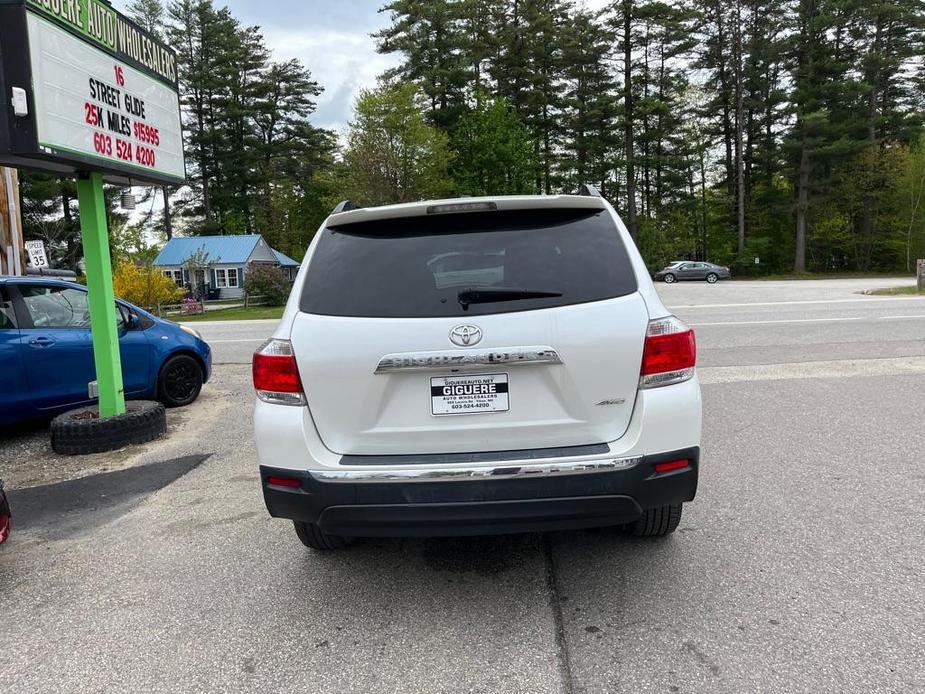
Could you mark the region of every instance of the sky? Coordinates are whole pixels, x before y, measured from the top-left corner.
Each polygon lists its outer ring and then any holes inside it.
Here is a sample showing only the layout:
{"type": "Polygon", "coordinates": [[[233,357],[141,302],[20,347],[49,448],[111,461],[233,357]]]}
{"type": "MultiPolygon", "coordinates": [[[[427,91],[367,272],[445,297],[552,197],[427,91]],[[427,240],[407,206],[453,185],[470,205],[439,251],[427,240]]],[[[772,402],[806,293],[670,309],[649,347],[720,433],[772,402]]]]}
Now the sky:
{"type": "MultiPolygon", "coordinates": [[[[317,109],[311,120],[315,126],[342,131],[349,121],[355,99],[361,88],[374,86],[378,75],[399,62],[398,55],[377,55],[374,39],[369,34],[389,24],[389,13],[378,12],[384,0],[224,0],[215,0],[216,6],[227,5],[242,25],[259,25],[275,60],[299,59],[311,72],[313,77],[325,90],[317,99],[317,109]]],[[[124,13],[128,0],[118,0],[113,4],[124,13]]]]}

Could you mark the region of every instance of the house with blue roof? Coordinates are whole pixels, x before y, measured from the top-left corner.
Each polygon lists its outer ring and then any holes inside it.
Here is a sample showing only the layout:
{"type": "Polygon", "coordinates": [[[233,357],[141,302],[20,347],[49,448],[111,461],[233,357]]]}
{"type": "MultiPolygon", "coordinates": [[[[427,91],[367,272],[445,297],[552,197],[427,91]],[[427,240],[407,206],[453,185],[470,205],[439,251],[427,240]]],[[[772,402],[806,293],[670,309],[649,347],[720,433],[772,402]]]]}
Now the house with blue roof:
{"type": "Polygon", "coordinates": [[[211,236],[176,237],[168,241],[155,260],[153,264],[179,284],[214,299],[243,297],[244,291],[244,280],[249,269],[257,265],[268,265],[281,267],[292,282],[300,266],[297,261],[270,247],[260,234],[211,236]],[[187,261],[198,253],[205,258],[207,267],[193,270],[197,277],[191,277],[187,261]]]}

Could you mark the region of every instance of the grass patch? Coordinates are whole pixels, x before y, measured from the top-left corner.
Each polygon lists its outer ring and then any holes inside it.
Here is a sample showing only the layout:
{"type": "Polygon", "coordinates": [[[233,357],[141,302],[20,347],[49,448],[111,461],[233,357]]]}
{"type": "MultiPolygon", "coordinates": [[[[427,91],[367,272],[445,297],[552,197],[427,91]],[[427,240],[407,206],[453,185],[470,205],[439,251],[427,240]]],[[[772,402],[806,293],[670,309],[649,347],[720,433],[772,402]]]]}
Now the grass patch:
{"type": "Polygon", "coordinates": [[[208,311],[204,314],[187,315],[183,314],[171,316],[170,319],[182,323],[204,321],[239,320],[280,319],[285,307],[259,306],[246,308],[241,307],[208,311]]]}
{"type": "Polygon", "coordinates": [[[925,291],[919,291],[915,285],[909,286],[877,289],[871,290],[865,293],[872,295],[892,296],[905,295],[918,295],[925,296],[925,291]]]}

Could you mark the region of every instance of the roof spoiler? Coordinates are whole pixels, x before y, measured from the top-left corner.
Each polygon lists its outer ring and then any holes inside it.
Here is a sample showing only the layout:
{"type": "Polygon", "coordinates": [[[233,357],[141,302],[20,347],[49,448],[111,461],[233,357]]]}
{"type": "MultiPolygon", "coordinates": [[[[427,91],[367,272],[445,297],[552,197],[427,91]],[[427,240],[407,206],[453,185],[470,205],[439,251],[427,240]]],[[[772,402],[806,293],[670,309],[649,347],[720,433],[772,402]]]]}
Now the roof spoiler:
{"type": "Polygon", "coordinates": [[[331,214],[337,214],[339,213],[357,209],[361,209],[352,201],[348,199],[342,201],[336,205],[331,214]]]}
{"type": "Polygon", "coordinates": [[[577,193],[577,195],[581,196],[596,197],[603,197],[597,187],[591,184],[585,183],[579,186],[577,193]]]}

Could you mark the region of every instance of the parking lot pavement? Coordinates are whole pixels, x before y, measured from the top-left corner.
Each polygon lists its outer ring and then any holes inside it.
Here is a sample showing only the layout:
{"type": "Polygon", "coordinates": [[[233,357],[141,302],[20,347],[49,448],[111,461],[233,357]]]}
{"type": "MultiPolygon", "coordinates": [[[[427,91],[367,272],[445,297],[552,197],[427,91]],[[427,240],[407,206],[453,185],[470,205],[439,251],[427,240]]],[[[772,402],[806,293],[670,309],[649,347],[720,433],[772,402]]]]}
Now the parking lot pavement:
{"type": "MultiPolygon", "coordinates": [[[[914,277],[877,277],[872,278],[792,281],[758,280],[740,280],[722,281],[714,285],[703,282],[679,282],[672,285],[657,283],[658,291],[668,306],[712,306],[722,304],[752,304],[756,306],[769,303],[842,301],[865,298],[859,293],[872,289],[911,286],[915,284],[914,277]]],[[[884,297],[868,297],[879,300],[884,297]]]]}
{"type": "MultiPolygon", "coordinates": [[[[791,304],[809,282],[749,283],[742,302],[734,284],[669,286],[668,303],[697,327],[704,385],[704,445],[700,489],[674,537],[652,542],[636,541],[609,530],[489,538],[367,541],[343,553],[322,556],[303,549],[286,522],[268,518],[262,505],[250,431],[249,351],[216,367],[227,415],[202,423],[195,445],[169,450],[165,469],[107,507],[96,502],[85,523],[50,532],[63,523],[53,514],[20,531],[0,554],[0,692],[154,691],[381,692],[925,692],[924,529],[918,520],[925,496],[925,476],[921,470],[925,309],[925,301],[847,303],[860,298],[853,281],[811,291],[825,293],[818,304],[791,304]],[[194,451],[210,457],[174,480],[177,455],[194,451]]],[[[273,325],[202,327],[208,338],[261,340],[273,325]]]]}

